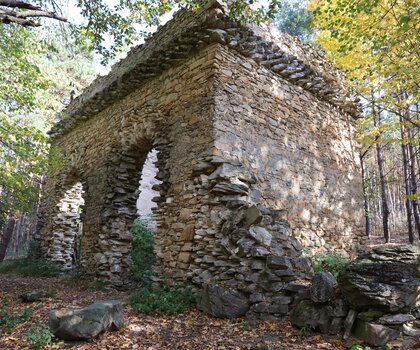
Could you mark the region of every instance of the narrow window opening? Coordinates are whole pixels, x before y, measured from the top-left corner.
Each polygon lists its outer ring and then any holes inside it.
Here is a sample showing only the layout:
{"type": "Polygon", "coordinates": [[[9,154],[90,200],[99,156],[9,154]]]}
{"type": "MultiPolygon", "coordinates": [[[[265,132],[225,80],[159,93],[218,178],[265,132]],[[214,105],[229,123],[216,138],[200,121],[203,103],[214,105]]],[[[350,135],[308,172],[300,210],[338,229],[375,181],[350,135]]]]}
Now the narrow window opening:
{"type": "Polygon", "coordinates": [[[145,224],[149,229],[154,230],[156,227],[156,219],[154,212],[157,207],[157,203],[153,199],[160,196],[159,186],[162,182],[156,178],[159,170],[157,166],[158,158],[158,150],[152,149],[148,154],[142,168],[140,181],[139,182],[139,197],[136,204],[138,216],[141,222],[145,224]]]}

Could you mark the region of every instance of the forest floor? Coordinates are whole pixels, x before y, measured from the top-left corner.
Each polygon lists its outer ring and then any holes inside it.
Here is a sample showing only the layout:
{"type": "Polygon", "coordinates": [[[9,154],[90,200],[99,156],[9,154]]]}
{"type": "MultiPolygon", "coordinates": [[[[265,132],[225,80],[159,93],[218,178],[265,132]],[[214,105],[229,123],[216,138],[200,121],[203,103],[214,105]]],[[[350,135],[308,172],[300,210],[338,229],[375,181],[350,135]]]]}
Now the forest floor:
{"type": "MultiPolygon", "coordinates": [[[[125,308],[125,327],[118,331],[104,334],[97,339],[90,342],[82,342],[72,343],[56,342],[50,347],[46,347],[42,349],[72,349],[76,350],[111,349],[138,349],[142,350],[189,349],[199,350],[203,349],[231,350],[254,349],[261,346],[267,345],[279,350],[324,349],[344,350],[348,348],[339,336],[325,336],[309,331],[293,328],[287,320],[279,321],[261,321],[252,323],[244,319],[224,320],[210,317],[193,309],[180,314],[172,315],[155,314],[151,315],[136,314],[127,302],[125,308]]],[[[91,282],[61,278],[46,278],[20,277],[9,274],[0,274],[0,310],[6,310],[9,316],[22,314],[26,308],[30,308],[32,313],[27,319],[17,324],[6,334],[0,334],[0,349],[31,349],[26,334],[30,333],[34,326],[48,325],[48,310],[67,307],[84,307],[98,300],[115,299],[128,300],[128,293],[114,290],[99,289],[91,282]],[[52,292],[53,296],[41,302],[23,303],[19,297],[20,293],[34,290],[52,292]]]]}

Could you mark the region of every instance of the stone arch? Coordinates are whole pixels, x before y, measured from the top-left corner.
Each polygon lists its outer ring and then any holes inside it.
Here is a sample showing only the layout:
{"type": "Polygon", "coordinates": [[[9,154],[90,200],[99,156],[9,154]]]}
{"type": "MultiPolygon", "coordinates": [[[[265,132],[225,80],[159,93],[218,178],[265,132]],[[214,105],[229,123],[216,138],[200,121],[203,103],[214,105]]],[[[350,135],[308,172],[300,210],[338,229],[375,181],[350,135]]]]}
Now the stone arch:
{"type": "Polygon", "coordinates": [[[166,202],[165,195],[168,186],[169,172],[166,165],[169,151],[169,145],[164,132],[161,130],[155,133],[138,133],[136,138],[135,133],[130,135],[129,143],[123,136],[122,142],[127,142],[114,149],[111,153],[107,163],[107,173],[105,197],[101,218],[102,226],[98,243],[99,251],[95,256],[98,274],[117,286],[123,286],[127,281],[131,260],[130,256],[132,237],[131,229],[134,221],[137,217],[137,208],[136,203],[139,196],[139,182],[147,156],[152,149],[156,150],[158,155],[156,165],[159,171],[156,176],[161,182],[157,189],[160,195],[153,200],[157,202],[156,215],[156,227],[160,229],[160,215],[165,212],[164,207],[166,202]]]}
{"type": "Polygon", "coordinates": [[[86,185],[77,170],[73,169],[57,178],[57,180],[50,188],[49,194],[45,200],[49,202],[47,220],[43,225],[42,230],[50,233],[47,235],[41,235],[42,239],[42,247],[45,256],[52,261],[61,265],[64,270],[69,270],[74,268],[80,264],[81,244],[83,233],[83,210],[85,202],[86,185]]]}

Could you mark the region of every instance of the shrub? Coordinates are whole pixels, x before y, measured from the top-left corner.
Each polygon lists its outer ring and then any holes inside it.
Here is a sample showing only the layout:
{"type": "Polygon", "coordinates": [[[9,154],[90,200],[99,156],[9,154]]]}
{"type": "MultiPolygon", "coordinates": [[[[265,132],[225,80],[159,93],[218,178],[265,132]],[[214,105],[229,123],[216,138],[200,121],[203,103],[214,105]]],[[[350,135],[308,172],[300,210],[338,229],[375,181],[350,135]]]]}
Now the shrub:
{"type": "Polygon", "coordinates": [[[184,311],[195,303],[196,297],[191,287],[187,286],[175,285],[177,286],[165,286],[158,288],[144,288],[139,292],[135,293],[130,296],[131,305],[136,312],[149,314],[157,310],[162,312],[171,314],[175,313],[179,313],[184,311]]]}
{"type": "Polygon", "coordinates": [[[54,337],[54,336],[49,329],[49,327],[45,325],[38,326],[32,325],[29,330],[25,333],[24,334],[27,340],[32,347],[36,349],[40,349],[44,347],[52,344],[54,337]]]}
{"type": "Polygon", "coordinates": [[[57,264],[55,264],[49,261],[43,260],[21,259],[16,260],[6,261],[0,263],[0,273],[12,273],[17,274],[22,276],[37,277],[53,277],[58,275],[61,271],[61,267],[57,264]]]}
{"type": "Polygon", "coordinates": [[[132,230],[133,236],[131,256],[132,260],[131,270],[135,280],[140,282],[144,286],[149,285],[152,277],[152,266],[154,265],[156,258],[154,252],[154,233],[147,227],[147,223],[138,219],[134,223],[132,230]]]}
{"type": "Polygon", "coordinates": [[[28,308],[24,309],[21,314],[15,315],[10,314],[10,310],[7,306],[3,306],[0,310],[0,334],[7,333],[8,333],[18,324],[26,322],[32,314],[32,310],[28,308]]]}
{"type": "Polygon", "coordinates": [[[313,267],[315,272],[319,272],[326,271],[332,273],[336,278],[340,272],[351,262],[347,259],[335,253],[331,252],[326,252],[328,253],[316,254],[311,257],[314,263],[313,267]]]}

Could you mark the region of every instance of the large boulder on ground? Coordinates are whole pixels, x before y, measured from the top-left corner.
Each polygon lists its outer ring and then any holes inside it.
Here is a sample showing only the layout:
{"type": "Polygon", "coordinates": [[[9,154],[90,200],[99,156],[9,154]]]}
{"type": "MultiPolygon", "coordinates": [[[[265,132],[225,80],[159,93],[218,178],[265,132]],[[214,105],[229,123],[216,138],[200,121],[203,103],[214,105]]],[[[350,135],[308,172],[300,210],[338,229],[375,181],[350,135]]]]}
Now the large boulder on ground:
{"type": "Polygon", "coordinates": [[[334,288],[337,282],[334,276],[329,272],[321,272],[319,273],[315,273],[312,280],[312,285],[310,291],[311,298],[314,302],[319,303],[324,303],[330,301],[334,296],[334,288]]]}
{"type": "Polygon", "coordinates": [[[197,304],[198,309],[210,314],[215,317],[224,318],[236,318],[245,315],[250,306],[248,299],[242,294],[234,289],[226,288],[222,286],[214,284],[204,284],[202,290],[199,294],[197,304]]]}
{"type": "Polygon", "coordinates": [[[329,333],[329,329],[331,324],[331,318],[329,313],[327,309],[324,305],[320,305],[315,303],[310,300],[302,300],[294,307],[290,315],[291,324],[300,328],[304,328],[309,327],[313,329],[319,329],[323,333],[329,333]]]}
{"type": "Polygon", "coordinates": [[[369,345],[374,346],[381,347],[385,345],[391,340],[396,339],[401,333],[400,331],[391,328],[384,325],[376,324],[364,321],[357,319],[354,326],[353,335],[358,338],[364,341],[369,345]]]}
{"type": "Polygon", "coordinates": [[[86,340],[91,339],[106,331],[119,329],[124,325],[123,312],[123,307],[121,301],[115,300],[110,300],[106,301],[99,301],[85,308],[79,309],[65,309],[51,310],[49,314],[49,326],[52,333],[58,338],[65,340],[86,340]]]}
{"type": "Polygon", "coordinates": [[[394,247],[384,246],[375,249],[358,257],[353,263],[349,264],[339,276],[338,281],[339,287],[349,303],[355,310],[365,310],[371,308],[392,313],[408,311],[414,307],[419,300],[420,296],[420,249],[416,246],[403,245],[394,247]]]}

